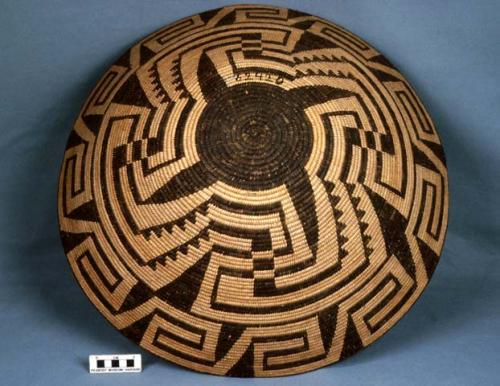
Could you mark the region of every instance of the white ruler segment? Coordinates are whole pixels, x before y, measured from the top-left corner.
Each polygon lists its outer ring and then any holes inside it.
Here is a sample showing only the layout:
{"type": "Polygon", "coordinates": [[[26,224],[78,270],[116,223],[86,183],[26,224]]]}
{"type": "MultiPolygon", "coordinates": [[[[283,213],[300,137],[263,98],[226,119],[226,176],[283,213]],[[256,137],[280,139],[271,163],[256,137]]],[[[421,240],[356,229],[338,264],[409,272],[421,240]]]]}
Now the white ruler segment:
{"type": "Polygon", "coordinates": [[[142,371],[142,360],[140,354],[121,354],[117,355],[89,355],[89,373],[117,373],[140,372],[142,371]]]}

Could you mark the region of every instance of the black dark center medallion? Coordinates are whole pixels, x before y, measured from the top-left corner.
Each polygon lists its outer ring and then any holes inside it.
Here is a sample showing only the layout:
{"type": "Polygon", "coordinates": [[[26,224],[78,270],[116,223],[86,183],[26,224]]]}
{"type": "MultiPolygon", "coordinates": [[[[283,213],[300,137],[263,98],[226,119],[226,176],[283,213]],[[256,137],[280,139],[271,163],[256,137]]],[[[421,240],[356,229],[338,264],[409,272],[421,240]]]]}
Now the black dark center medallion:
{"type": "Polygon", "coordinates": [[[207,169],[214,177],[239,188],[254,190],[268,189],[282,184],[291,179],[302,170],[310,155],[312,144],[312,129],[300,103],[291,98],[287,91],[276,86],[256,83],[247,83],[225,89],[214,98],[209,101],[199,121],[196,137],[197,150],[201,161],[205,164],[207,169]]]}

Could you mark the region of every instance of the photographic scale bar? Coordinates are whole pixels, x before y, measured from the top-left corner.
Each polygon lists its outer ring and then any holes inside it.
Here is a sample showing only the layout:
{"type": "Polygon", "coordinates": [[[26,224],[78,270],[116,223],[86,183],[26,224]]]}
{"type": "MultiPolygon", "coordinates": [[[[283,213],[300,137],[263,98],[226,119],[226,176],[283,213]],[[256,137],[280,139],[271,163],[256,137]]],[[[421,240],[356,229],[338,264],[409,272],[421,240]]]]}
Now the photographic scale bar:
{"type": "Polygon", "coordinates": [[[89,355],[89,373],[115,373],[138,372],[142,372],[142,360],[140,354],[121,354],[117,355],[89,355]]]}

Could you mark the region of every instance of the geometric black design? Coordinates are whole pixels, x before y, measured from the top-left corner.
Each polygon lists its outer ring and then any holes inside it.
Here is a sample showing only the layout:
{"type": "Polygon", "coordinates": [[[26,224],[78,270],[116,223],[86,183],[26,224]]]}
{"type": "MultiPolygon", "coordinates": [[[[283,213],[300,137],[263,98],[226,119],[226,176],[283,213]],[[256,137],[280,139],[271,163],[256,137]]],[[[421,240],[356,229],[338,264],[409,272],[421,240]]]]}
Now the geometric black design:
{"type": "Polygon", "coordinates": [[[118,330],[151,353],[194,370],[221,375],[255,377],[287,375],[309,371],[351,356],[382,336],[409,310],[426,286],[439,261],[447,226],[448,204],[447,172],[443,148],[430,116],[407,81],[388,60],[359,37],[326,20],[297,11],[261,5],[234,5],[188,17],[147,36],[125,53],[106,71],[82,108],[69,137],[60,175],[58,205],[61,239],[73,273],[88,298],[118,330]]]}

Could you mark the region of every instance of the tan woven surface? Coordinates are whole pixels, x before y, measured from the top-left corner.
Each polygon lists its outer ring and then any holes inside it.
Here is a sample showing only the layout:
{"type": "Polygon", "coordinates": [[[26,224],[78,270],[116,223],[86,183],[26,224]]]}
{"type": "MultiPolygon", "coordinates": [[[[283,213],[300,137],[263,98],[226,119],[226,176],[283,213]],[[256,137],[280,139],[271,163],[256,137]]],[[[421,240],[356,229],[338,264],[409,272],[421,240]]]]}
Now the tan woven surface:
{"type": "Polygon", "coordinates": [[[437,264],[446,232],[448,204],[447,176],[443,150],[431,119],[405,79],[385,58],[359,38],[330,22],[296,11],[273,7],[240,5],[211,11],[178,21],[145,38],[123,55],[104,75],[81,110],[67,144],[59,186],[59,213],[62,242],[75,276],[88,298],[117,329],[147,350],[170,361],[198,371],[236,376],[273,376],[300,373],[341,360],[375,341],[406,313],[424,289],[437,264]]]}

